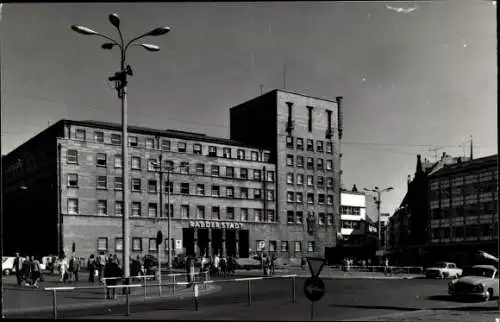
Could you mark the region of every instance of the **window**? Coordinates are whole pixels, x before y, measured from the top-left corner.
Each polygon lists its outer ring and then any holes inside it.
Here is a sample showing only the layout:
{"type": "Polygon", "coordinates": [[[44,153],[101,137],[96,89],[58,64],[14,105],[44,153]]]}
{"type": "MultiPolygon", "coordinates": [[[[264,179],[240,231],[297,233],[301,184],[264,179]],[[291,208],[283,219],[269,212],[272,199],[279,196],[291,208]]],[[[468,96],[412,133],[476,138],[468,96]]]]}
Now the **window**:
{"type": "Polygon", "coordinates": [[[140,170],[141,168],[141,158],[139,157],[135,157],[135,156],[131,158],[131,169],[134,170],[140,170]]]}
{"type": "Polygon", "coordinates": [[[317,152],[321,152],[321,154],[324,150],[324,142],[322,141],[317,141],[316,148],[317,152]]]}
{"type": "Polygon", "coordinates": [[[254,199],[257,200],[261,200],[262,198],[262,190],[260,189],[254,189],[254,199]]]}
{"type": "Polygon", "coordinates": [[[241,168],[240,171],[240,178],[243,179],[248,179],[248,169],[244,168],[241,168]]]}
{"type": "Polygon", "coordinates": [[[202,148],[201,144],[193,144],[193,154],[197,155],[201,155],[202,153],[202,148]]]}
{"type": "Polygon", "coordinates": [[[170,215],[171,218],[174,217],[174,205],[172,204],[164,204],[165,214],[166,214],[165,217],[168,217],[170,215]]]}
{"type": "Polygon", "coordinates": [[[322,159],[317,159],[317,169],[319,170],[323,170],[324,164],[324,160],[322,159]]]}
{"type": "Polygon", "coordinates": [[[79,208],[78,199],[74,198],[71,198],[67,200],[68,215],[69,214],[78,214],[79,212],[79,208]]]}
{"type": "Polygon", "coordinates": [[[115,155],[114,158],[114,167],[117,168],[122,168],[123,166],[123,159],[121,155],[115,155]]]}
{"type": "Polygon", "coordinates": [[[156,160],[154,159],[148,159],[147,165],[148,171],[158,171],[159,169],[159,167],[156,160]]]}
{"type": "Polygon", "coordinates": [[[129,136],[128,138],[128,142],[129,146],[133,147],[137,147],[138,145],[138,138],[135,136],[129,136]]]}
{"type": "Polygon", "coordinates": [[[214,176],[219,176],[220,172],[220,167],[216,165],[212,165],[211,168],[211,175],[214,176]]]}
{"type": "Polygon", "coordinates": [[[85,141],[86,137],[86,131],[83,129],[76,129],[75,134],[75,139],[81,141],[85,141]]]}
{"type": "Polygon", "coordinates": [[[261,171],[256,169],[254,169],[253,172],[253,179],[257,181],[261,181],[261,171]]]}
{"type": "Polygon", "coordinates": [[[248,199],[248,188],[241,187],[240,190],[240,198],[243,199],[248,199]]]}
{"type": "Polygon", "coordinates": [[[226,187],[226,197],[229,198],[234,198],[234,188],[232,187],[226,187]]]}
{"type": "Polygon", "coordinates": [[[291,136],[286,136],[286,147],[289,148],[293,149],[294,145],[293,141],[293,137],[291,136]]]}
{"type": "Polygon", "coordinates": [[[106,167],[106,154],[104,153],[97,153],[96,156],[96,166],[101,167],[106,167]]]}
{"type": "Polygon", "coordinates": [[[277,248],[277,242],[275,241],[269,241],[269,251],[271,252],[275,252],[277,248]]]}
{"type": "Polygon", "coordinates": [[[151,138],[146,138],[146,149],[154,149],[155,147],[155,140],[151,138]]]}
{"type": "Polygon", "coordinates": [[[248,221],[248,216],[249,216],[248,212],[248,208],[241,208],[241,221],[248,221]]]}
{"type": "Polygon", "coordinates": [[[142,239],[138,237],[133,237],[132,240],[132,250],[135,251],[142,251],[142,239]]]}
{"type": "Polygon", "coordinates": [[[296,141],[296,149],[299,150],[303,150],[304,148],[304,143],[303,138],[297,138],[296,141]]]}
{"type": "Polygon", "coordinates": [[[287,184],[293,184],[294,182],[294,174],[292,173],[287,173],[287,184]]]}
{"type": "Polygon", "coordinates": [[[258,152],[254,151],[251,151],[251,160],[254,161],[258,161],[258,152]]]}
{"type": "Polygon", "coordinates": [[[234,207],[227,207],[226,212],[226,219],[229,220],[234,220],[235,218],[235,216],[234,207]]]}
{"type": "Polygon", "coordinates": [[[95,131],[94,134],[94,141],[98,143],[104,143],[104,133],[100,131],[95,131]]]}
{"type": "Polygon", "coordinates": [[[268,209],[267,212],[267,218],[268,222],[276,222],[275,213],[276,212],[272,209],[268,209]]]}
{"type": "Polygon", "coordinates": [[[173,194],[173,182],[169,181],[171,182],[164,182],[164,192],[166,193],[173,194]]]}
{"type": "Polygon", "coordinates": [[[76,150],[67,150],[66,159],[67,159],[67,163],[76,164],[78,163],[78,151],[76,150]]]}
{"type": "Polygon", "coordinates": [[[117,216],[122,216],[123,214],[123,202],[121,201],[115,201],[115,209],[114,214],[117,216]]]}
{"type": "Polygon", "coordinates": [[[261,209],[254,209],[255,221],[256,222],[263,222],[263,214],[261,209]]]}
{"type": "Polygon", "coordinates": [[[157,247],[156,238],[149,238],[149,243],[148,247],[149,251],[157,251],[157,247]]]}
{"type": "Polygon", "coordinates": [[[216,219],[220,220],[221,219],[220,216],[220,208],[215,206],[213,207],[212,208],[212,219],[216,219]]]}
{"type": "Polygon", "coordinates": [[[196,193],[197,195],[204,196],[205,194],[205,185],[203,184],[197,184],[196,189],[196,193]]]}
{"type": "Polygon", "coordinates": [[[267,196],[267,200],[270,201],[274,201],[274,190],[267,190],[266,192],[267,196]]]}
{"type": "Polygon", "coordinates": [[[288,241],[281,241],[281,252],[288,252],[289,250],[289,248],[288,241]]]}
{"type": "Polygon", "coordinates": [[[212,197],[219,197],[220,195],[220,187],[217,185],[212,185],[211,192],[212,197]]]}
{"type": "Polygon", "coordinates": [[[229,158],[233,157],[231,155],[231,148],[223,148],[223,157],[225,158],[229,158]]]}
{"type": "Polygon", "coordinates": [[[148,203],[148,216],[151,217],[157,217],[157,203],[148,203]]]}
{"type": "Polygon", "coordinates": [[[324,213],[319,213],[318,217],[319,223],[319,225],[324,226],[326,222],[326,217],[324,213]]]}
{"type": "Polygon", "coordinates": [[[184,142],[178,142],[177,145],[177,151],[183,153],[187,152],[186,151],[186,143],[184,142]]]}
{"type": "Polygon", "coordinates": [[[296,202],[299,203],[303,203],[303,193],[301,192],[297,192],[296,195],[296,202]]]}
{"type": "Polygon", "coordinates": [[[195,168],[196,170],[196,174],[199,175],[204,175],[205,171],[205,165],[203,164],[196,164],[195,168]]]}
{"type": "Polygon", "coordinates": [[[332,170],[333,168],[333,160],[326,160],[326,170],[332,170]]]}
{"type": "Polygon", "coordinates": [[[294,159],[293,155],[288,154],[287,156],[286,163],[287,166],[293,166],[294,164],[294,159]]]}
{"type": "Polygon", "coordinates": [[[133,178],[132,181],[132,191],[136,192],[140,192],[141,190],[141,179],[139,178],[133,178]]]}
{"type": "Polygon", "coordinates": [[[123,178],[121,177],[114,177],[114,189],[117,190],[123,190],[123,178]]]}
{"type": "Polygon", "coordinates": [[[327,225],[332,226],[334,225],[333,216],[333,214],[327,214],[327,225]]]}
{"type": "Polygon", "coordinates": [[[315,245],[314,241],[308,241],[307,244],[307,251],[310,252],[314,252],[315,250],[315,245]]]}
{"type": "Polygon", "coordinates": [[[314,169],[314,159],[312,157],[308,157],[307,160],[307,169],[314,169]]]}
{"type": "Polygon", "coordinates": [[[121,145],[121,135],[119,134],[111,134],[111,144],[116,145],[121,145]]]}
{"type": "Polygon", "coordinates": [[[294,193],[292,191],[288,191],[287,194],[287,202],[293,202],[294,200],[293,201],[294,197],[294,193]]]}
{"type": "Polygon", "coordinates": [[[208,156],[213,157],[217,157],[217,147],[215,146],[209,146],[208,149],[208,156]]]}
{"type": "Polygon", "coordinates": [[[294,248],[296,253],[298,253],[302,252],[302,245],[301,241],[295,241],[295,246],[294,248]]]}
{"type": "Polygon", "coordinates": [[[67,186],[73,188],[77,188],[78,186],[78,174],[68,174],[67,177],[67,186]]]}
{"type": "Polygon", "coordinates": [[[332,205],[333,203],[333,195],[328,195],[327,198],[327,203],[328,205],[332,205]]]}
{"type": "Polygon", "coordinates": [[[226,177],[228,177],[233,178],[234,176],[234,167],[228,167],[230,166],[226,167],[226,177]]]}
{"type": "Polygon", "coordinates": [[[325,202],[325,194],[318,194],[318,203],[320,204],[324,204],[325,202]]]}
{"type": "Polygon", "coordinates": [[[197,206],[197,211],[196,215],[198,219],[204,219],[205,217],[205,207],[203,206],[197,206]]]}
{"type": "Polygon", "coordinates": [[[108,249],[108,238],[104,237],[99,237],[97,241],[97,250],[100,251],[107,251],[108,249]]]}
{"type": "Polygon", "coordinates": [[[180,163],[180,173],[183,174],[188,174],[189,172],[189,162],[185,161],[184,161],[180,163]]]}
{"type": "Polygon", "coordinates": [[[98,200],[97,203],[97,214],[100,215],[107,215],[107,200],[98,200]]]}
{"type": "Polygon", "coordinates": [[[314,193],[307,193],[307,203],[312,204],[314,204],[314,193]]]}
{"type": "Polygon", "coordinates": [[[302,168],[304,167],[304,157],[302,156],[297,156],[297,167],[302,168]]]}
{"type": "Polygon", "coordinates": [[[267,174],[267,181],[270,182],[274,182],[274,171],[267,171],[266,176],[267,174]]]}
{"type": "Polygon", "coordinates": [[[303,213],[302,211],[298,211],[296,214],[296,223],[299,224],[303,224],[303,213]]]}
{"type": "Polygon", "coordinates": [[[105,176],[97,176],[97,189],[107,189],[107,177],[105,176]]]}
{"type": "Polygon", "coordinates": [[[307,185],[309,186],[313,186],[314,182],[313,181],[313,177],[312,175],[308,175],[307,178],[307,185]]]}
{"type": "Polygon", "coordinates": [[[311,139],[307,139],[307,151],[312,151],[313,153],[314,149],[314,141],[311,139]]]}
{"type": "Polygon", "coordinates": [[[174,168],[174,162],[170,160],[165,160],[164,165],[166,170],[172,172],[173,172],[174,168]]]}
{"type": "Polygon", "coordinates": [[[304,179],[304,175],[302,174],[297,174],[297,185],[303,185],[304,179]]]}
{"type": "Polygon", "coordinates": [[[245,158],[245,151],[240,149],[238,149],[237,152],[237,159],[240,160],[244,160],[245,158]]]}
{"type": "Polygon", "coordinates": [[[139,202],[132,202],[132,212],[131,210],[132,216],[135,216],[140,217],[141,215],[141,203],[139,202]]]}
{"type": "Polygon", "coordinates": [[[327,187],[329,188],[333,187],[333,178],[329,177],[327,179],[327,187]]]}
{"type": "Polygon", "coordinates": [[[162,140],[161,143],[162,150],[166,151],[170,151],[171,147],[170,141],[168,140],[162,140]]]}
{"type": "Polygon", "coordinates": [[[189,183],[181,183],[180,189],[180,193],[186,195],[190,194],[189,193],[189,183]]]}
{"type": "Polygon", "coordinates": [[[333,152],[333,146],[332,142],[327,142],[326,145],[326,153],[332,154],[333,152]]]}
{"type": "Polygon", "coordinates": [[[263,155],[263,162],[267,162],[265,163],[269,162],[270,158],[270,153],[268,152],[264,152],[263,155]]]}
{"type": "Polygon", "coordinates": [[[320,187],[324,187],[324,177],[322,176],[318,176],[317,179],[317,186],[320,187]]]}
{"type": "Polygon", "coordinates": [[[123,250],[123,239],[119,237],[117,238],[115,238],[115,251],[120,252],[124,251],[123,250]]]}
{"type": "Polygon", "coordinates": [[[189,205],[181,205],[181,218],[190,218],[189,209],[189,205]]]}

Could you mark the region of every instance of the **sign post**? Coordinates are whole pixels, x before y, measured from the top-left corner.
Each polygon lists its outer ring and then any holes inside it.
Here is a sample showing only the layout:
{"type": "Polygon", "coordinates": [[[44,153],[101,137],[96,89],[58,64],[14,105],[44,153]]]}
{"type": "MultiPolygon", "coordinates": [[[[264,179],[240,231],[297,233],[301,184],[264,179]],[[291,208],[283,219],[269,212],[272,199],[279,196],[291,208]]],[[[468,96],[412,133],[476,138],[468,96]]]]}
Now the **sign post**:
{"type": "Polygon", "coordinates": [[[311,301],[311,305],[310,320],[314,320],[314,303],[324,297],[325,291],[325,285],[323,281],[318,277],[327,260],[323,258],[315,258],[307,257],[307,262],[311,273],[311,277],[306,280],[304,284],[304,293],[307,298],[311,301]]]}
{"type": "Polygon", "coordinates": [[[158,276],[159,290],[159,294],[161,298],[162,292],[162,280],[161,261],[161,247],[160,247],[162,243],[163,237],[161,230],[160,229],[157,233],[156,241],[157,245],[158,255],[158,276]]]}

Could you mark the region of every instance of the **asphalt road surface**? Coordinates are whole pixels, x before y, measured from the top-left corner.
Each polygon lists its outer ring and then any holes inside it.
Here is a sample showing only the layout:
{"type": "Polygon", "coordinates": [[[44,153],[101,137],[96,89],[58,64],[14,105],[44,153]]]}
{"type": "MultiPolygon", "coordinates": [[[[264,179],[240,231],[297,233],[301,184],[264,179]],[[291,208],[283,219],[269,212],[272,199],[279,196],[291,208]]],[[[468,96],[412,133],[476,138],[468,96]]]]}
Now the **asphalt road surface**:
{"type": "MultiPolygon", "coordinates": [[[[210,319],[273,320],[310,320],[311,303],[303,295],[304,279],[296,279],[296,303],[291,303],[292,285],[290,279],[274,279],[251,281],[252,305],[248,307],[247,282],[221,282],[222,290],[199,298],[199,310],[195,313],[193,297],[181,299],[165,299],[153,302],[131,303],[131,318],[142,319],[210,319]]],[[[342,320],[369,317],[400,312],[407,312],[425,309],[444,309],[464,307],[472,304],[453,302],[447,295],[447,281],[419,279],[407,280],[376,280],[337,279],[333,280],[324,280],[326,287],[325,297],[314,305],[314,320],[342,320]]],[[[124,318],[124,305],[110,307],[96,307],[60,310],[57,318],[124,318]]],[[[16,314],[9,317],[40,318],[51,318],[51,312],[47,312],[16,314]]],[[[490,305],[480,303],[475,305],[490,305]]]]}

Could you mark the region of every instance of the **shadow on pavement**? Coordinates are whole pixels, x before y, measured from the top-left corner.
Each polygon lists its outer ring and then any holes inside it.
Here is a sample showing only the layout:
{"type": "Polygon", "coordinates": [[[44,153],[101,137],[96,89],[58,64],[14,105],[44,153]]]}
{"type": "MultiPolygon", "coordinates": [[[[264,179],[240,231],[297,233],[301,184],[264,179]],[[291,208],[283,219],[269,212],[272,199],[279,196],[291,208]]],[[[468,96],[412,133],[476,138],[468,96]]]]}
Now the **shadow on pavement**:
{"type": "Polygon", "coordinates": [[[447,310],[454,311],[459,311],[478,312],[488,312],[493,311],[497,313],[498,313],[498,306],[465,306],[467,307],[462,307],[450,308],[447,310]]]}
{"type": "Polygon", "coordinates": [[[453,302],[458,303],[481,303],[481,301],[475,300],[470,298],[462,297],[464,298],[459,298],[453,297],[450,295],[434,295],[426,297],[428,300],[443,301],[453,302]]]}
{"type": "Polygon", "coordinates": [[[332,304],[331,307],[340,307],[349,308],[370,309],[388,310],[403,311],[416,311],[420,310],[420,308],[408,307],[386,306],[382,306],[376,305],[372,306],[366,305],[347,305],[341,304],[343,305],[336,304],[332,304]]]}

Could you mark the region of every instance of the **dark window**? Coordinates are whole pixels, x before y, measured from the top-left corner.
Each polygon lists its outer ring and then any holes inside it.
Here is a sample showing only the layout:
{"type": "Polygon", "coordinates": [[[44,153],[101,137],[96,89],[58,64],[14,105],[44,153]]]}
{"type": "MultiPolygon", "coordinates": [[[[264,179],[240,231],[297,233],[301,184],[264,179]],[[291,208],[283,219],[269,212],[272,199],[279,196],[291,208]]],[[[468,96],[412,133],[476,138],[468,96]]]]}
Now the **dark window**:
{"type": "Polygon", "coordinates": [[[189,183],[181,183],[181,188],[180,190],[181,194],[185,194],[185,195],[189,194],[189,183]]]}
{"type": "Polygon", "coordinates": [[[76,150],[67,150],[67,156],[66,154],[67,163],[71,163],[76,164],[78,163],[78,151],[76,150]]]}
{"type": "Polygon", "coordinates": [[[294,142],[292,141],[294,141],[292,136],[287,136],[286,139],[286,147],[289,148],[293,148],[294,146],[294,142]]]}

